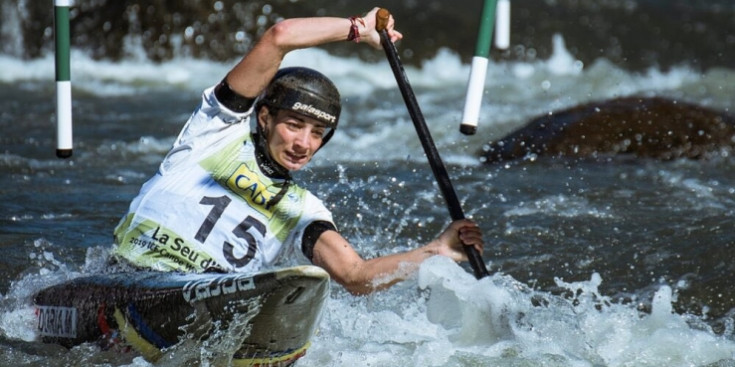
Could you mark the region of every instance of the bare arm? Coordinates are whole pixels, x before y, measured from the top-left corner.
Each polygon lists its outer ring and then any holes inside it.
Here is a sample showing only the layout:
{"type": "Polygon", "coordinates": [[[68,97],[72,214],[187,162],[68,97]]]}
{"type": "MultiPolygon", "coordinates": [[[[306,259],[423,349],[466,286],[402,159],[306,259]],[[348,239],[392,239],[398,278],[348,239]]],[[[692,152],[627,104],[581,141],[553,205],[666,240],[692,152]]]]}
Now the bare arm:
{"type": "MultiPolygon", "coordinates": [[[[264,89],[280,67],[282,61],[286,54],[292,50],[306,48],[337,41],[345,41],[351,28],[351,22],[348,18],[325,17],[315,17],[311,18],[296,18],[283,20],[268,29],[252,49],[227,75],[227,82],[234,91],[245,97],[254,98],[264,89]]],[[[380,38],[375,28],[375,14],[379,8],[374,8],[363,18],[364,24],[357,22],[362,43],[366,43],[376,48],[380,48],[380,38]]],[[[401,33],[394,30],[394,21],[392,16],[387,28],[393,42],[402,38],[401,33]]]]}
{"type": "Polygon", "coordinates": [[[413,250],[367,260],[362,259],[348,242],[341,235],[334,231],[325,231],[319,238],[314,246],[313,263],[325,269],[335,281],[344,286],[352,294],[365,294],[387,288],[407,277],[417,269],[421,262],[434,255],[441,255],[449,257],[457,261],[467,261],[462,245],[474,246],[481,253],[483,244],[481,231],[474,222],[467,220],[460,220],[454,222],[436,239],[428,244],[413,250]]]}

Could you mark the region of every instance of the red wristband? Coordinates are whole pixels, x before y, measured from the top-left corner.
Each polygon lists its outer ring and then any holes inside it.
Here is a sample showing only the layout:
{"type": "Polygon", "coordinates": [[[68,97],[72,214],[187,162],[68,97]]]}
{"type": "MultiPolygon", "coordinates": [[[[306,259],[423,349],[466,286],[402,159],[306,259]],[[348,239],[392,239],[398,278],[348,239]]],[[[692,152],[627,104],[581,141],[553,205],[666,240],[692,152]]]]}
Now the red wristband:
{"type": "Polygon", "coordinates": [[[351,26],[350,31],[347,38],[347,41],[354,41],[355,43],[359,43],[360,41],[360,35],[359,28],[357,24],[358,20],[362,25],[362,26],[366,26],[365,25],[364,19],[360,17],[356,16],[352,16],[348,18],[351,22],[351,26]]]}

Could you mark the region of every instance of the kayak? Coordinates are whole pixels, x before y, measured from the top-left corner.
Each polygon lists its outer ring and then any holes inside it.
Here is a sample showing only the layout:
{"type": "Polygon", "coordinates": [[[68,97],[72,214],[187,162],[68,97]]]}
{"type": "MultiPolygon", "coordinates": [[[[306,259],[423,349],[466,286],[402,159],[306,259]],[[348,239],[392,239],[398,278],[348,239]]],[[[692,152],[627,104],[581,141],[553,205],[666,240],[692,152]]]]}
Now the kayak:
{"type": "Polygon", "coordinates": [[[58,344],[69,348],[84,343],[97,343],[103,348],[134,349],[149,361],[154,362],[162,357],[167,350],[186,340],[202,342],[225,335],[230,338],[236,338],[231,363],[235,366],[288,365],[304,355],[316,330],[329,289],[329,276],[323,269],[313,266],[300,266],[253,274],[134,272],[103,274],[81,277],[41,290],[34,297],[37,319],[37,330],[44,342],[58,344]]]}

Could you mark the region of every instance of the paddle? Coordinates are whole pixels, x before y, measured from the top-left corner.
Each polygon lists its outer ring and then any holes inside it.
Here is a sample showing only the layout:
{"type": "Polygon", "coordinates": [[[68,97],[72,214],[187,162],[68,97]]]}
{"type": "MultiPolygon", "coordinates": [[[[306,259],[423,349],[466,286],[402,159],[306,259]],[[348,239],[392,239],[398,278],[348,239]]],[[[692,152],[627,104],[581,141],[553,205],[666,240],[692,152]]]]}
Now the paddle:
{"type": "MultiPolygon", "coordinates": [[[[376,29],[379,33],[381,38],[381,44],[384,49],[405,102],[435,177],[448,206],[452,219],[456,221],[465,218],[464,214],[445,167],[435,146],[405,72],[394,45],[391,41],[386,29],[390,14],[387,9],[381,9],[376,13],[377,20],[376,29]]],[[[475,276],[479,279],[489,274],[479,252],[472,246],[464,246],[470,264],[474,271],[475,276]]]]}

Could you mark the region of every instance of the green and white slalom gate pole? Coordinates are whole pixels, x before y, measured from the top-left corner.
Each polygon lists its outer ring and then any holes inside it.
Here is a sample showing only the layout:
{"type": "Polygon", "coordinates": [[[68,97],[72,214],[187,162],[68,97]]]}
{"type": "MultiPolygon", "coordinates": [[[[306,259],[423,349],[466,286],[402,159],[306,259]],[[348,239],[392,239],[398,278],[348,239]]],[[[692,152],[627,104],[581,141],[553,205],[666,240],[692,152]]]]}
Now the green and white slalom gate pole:
{"type": "Polygon", "coordinates": [[[495,42],[498,49],[506,49],[509,44],[510,5],[509,0],[485,0],[481,16],[475,52],[472,61],[470,74],[460,130],[465,135],[474,135],[478,124],[480,108],[483,95],[494,24],[497,8],[497,24],[495,42]]]}
{"type": "Polygon", "coordinates": [[[55,22],[55,67],[57,94],[57,140],[56,155],[60,158],[69,158],[72,154],[72,103],[70,69],[70,32],[69,9],[73,0],[55,0],[54,4],[55,22]]]}
{"type": "Polygon", "coordinates": [[[510,0],[498,0],[496,10],[495,43],[495,47],[498,49],[504,50],[508,48],[510,44],[510,0]]]}

